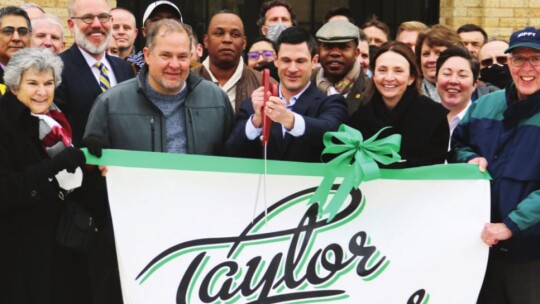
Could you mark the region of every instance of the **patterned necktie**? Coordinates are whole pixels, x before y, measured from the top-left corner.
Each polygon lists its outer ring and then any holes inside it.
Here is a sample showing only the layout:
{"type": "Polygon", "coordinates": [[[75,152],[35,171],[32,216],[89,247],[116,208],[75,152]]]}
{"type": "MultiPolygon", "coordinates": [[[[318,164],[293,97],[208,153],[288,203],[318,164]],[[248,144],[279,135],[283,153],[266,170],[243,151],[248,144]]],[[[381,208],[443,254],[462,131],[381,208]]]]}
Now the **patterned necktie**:
{"type": "Polygon", "coordinates": [[[102,91],[104,92],[111,87],[108,75],[107,69],[104,64],[100,62],[96,62],[94,66],[98,68],[100,71],[99,80],[99,84],[102,91]]]}

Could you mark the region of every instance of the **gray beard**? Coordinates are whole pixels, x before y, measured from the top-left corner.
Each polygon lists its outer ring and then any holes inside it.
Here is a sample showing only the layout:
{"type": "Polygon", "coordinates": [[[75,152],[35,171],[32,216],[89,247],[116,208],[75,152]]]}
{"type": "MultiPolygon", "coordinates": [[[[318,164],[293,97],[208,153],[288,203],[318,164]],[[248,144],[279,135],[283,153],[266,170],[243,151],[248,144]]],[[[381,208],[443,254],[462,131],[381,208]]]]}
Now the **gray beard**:
{"type": "Polygon", "coordinates": [[[75,40],[78,46],[79,46],[84,49],[89,53],[94,55],[98,55],[104,53],[112,37],[112,31],[109,31],[109,33],[105,40],[101,45],[97,46],[93,44],[88,40],[86,38],[85,34],[79,29],[77,25],[75,25],[74,28],[75,40]]]}

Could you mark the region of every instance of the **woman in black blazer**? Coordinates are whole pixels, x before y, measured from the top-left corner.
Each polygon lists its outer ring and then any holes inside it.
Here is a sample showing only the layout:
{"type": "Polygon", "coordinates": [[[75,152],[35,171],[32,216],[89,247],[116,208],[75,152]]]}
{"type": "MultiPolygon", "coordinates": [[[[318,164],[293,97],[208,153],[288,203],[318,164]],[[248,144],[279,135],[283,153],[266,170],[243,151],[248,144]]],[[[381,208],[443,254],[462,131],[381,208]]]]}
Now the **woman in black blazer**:
{"type": "Polygon", "coordinates": [[[444,163],[447,154],[449,135],[449,128],[446,116],[448,111],[441,105],[419,93],[421,80],[414,54],[411,49],[401,42],[388,42],[381,47],[369,65],[373,73],[373,80],[367,92],[369,102],[365,106],[358,109],[350,118],[349,125],[359,130],[366,140],[384,127],[392,127],[382,132],[378,137],[382,138],[392,134],[400,134],[402,138],[400,154],[403,161],[386,166],[390,168],[405,168],[444,163]]]}

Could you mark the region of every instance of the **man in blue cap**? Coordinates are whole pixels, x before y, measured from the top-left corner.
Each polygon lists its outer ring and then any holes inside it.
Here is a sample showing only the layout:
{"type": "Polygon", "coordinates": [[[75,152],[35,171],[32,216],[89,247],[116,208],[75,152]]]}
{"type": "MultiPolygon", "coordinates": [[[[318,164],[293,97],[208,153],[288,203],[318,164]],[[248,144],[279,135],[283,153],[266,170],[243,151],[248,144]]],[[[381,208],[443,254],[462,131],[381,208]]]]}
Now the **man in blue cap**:
{"type": "Polygon", "coordinates": [[[513,83],[505,89],[483,96],[471,106],[464,118],[453,134],[452,143],[457,161],[477,164],[482,172],[488,170],[493,179],[491,183],[491,223],[486,223],[480,236],[484,243],[491,247],[487,270],[478,303],[500,304],[527,304],[540,303],[540,129],[540,30],[530,26],[511,35],[509,46],[504,53],[509,53],[509,67],[513,83]]]}

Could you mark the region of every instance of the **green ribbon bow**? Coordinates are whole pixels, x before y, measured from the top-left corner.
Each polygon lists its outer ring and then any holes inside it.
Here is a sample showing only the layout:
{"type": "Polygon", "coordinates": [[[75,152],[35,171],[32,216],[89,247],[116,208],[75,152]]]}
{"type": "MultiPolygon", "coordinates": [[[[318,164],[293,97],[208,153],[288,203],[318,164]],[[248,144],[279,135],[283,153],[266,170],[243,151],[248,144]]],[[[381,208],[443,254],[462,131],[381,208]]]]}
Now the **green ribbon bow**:
{"type": "Polygon", "coordinates": [[[358,130],[342,124],[337,132],[328,132],[324,134],[323,141],[325,148],[321,154],[338,154],[335,158],[326,164],[329,170],[322,182],[308,203],[309,204],[320,203],[319,216],[328,215],[328,223],[332,220],[345,202],[345,200],[352,189],[357,188],[362,181],[367,181],[379,178],[380,174],[379,168],[376,162],[386,165],[399,161],[401,158],[398,153],[401,143],[401,135],[394,134],[382,139],[376,140],[380,133],[389,127],[381,129],[372,137],[364,141],[362,135],[358,130]],[[343,181],[333,196],[332,200],[327,204],[327,199],[335,179],[339,176],[344,176],[343,181]]]}

